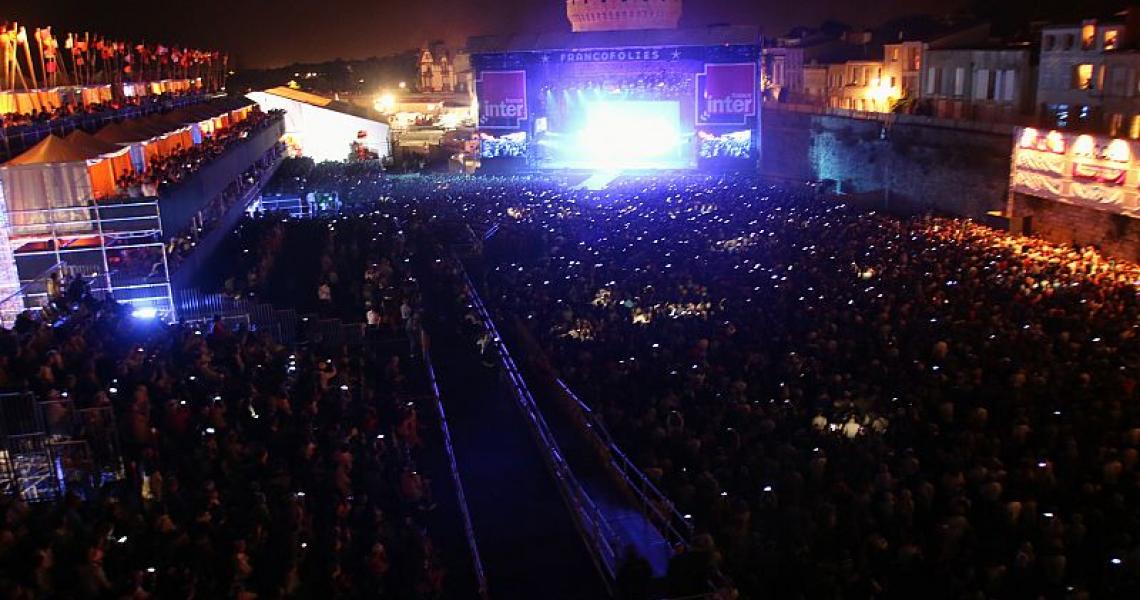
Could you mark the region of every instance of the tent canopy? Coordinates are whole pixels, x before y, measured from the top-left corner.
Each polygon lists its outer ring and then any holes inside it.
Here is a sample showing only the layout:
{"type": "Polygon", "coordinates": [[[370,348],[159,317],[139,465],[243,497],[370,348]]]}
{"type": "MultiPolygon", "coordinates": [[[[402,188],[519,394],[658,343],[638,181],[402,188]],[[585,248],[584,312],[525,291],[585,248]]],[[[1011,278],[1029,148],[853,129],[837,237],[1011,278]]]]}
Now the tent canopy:
{"type": "Polygon", "coordinates": [[[52,133],[31,148],[5,163],[5,166],[19,166],[86,161],[91,158],[96,158],[98,154],[92,156],[89,151],[52,133]]]}
{"type": "Polygon", "coordinates": [[[127,151],[128,149],[119,145],[99,139],[81,130],[77,129],[64,138],[64,140],[79,148],[89,152],[94,156],[111,155],[122,153],[127,151]]]}
{"type": "Polygon", "coordinates": [[[150,137],[142,138],[139,137],[139,132],[131,130],[123,123],[112,123],[105,126],[95,133],[94,137],[102,141],[119,144],[124,144],[141,141],[150,137]]]}

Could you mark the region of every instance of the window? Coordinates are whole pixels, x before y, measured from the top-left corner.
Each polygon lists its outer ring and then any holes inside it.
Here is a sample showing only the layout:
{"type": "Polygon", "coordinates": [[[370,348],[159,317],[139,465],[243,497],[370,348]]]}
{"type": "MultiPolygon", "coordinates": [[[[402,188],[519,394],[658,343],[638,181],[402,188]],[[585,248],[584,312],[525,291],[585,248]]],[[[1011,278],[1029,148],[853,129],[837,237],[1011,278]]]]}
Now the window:
{"type": "Polygon", "coordinates": [[[909,52],[909,59],[908,61],[911,66],[911,70],[915,71],[919,71],[921,68],[921,58],[919,52],[917,48],[910,48],[908,52],[909,52]]]}
{"type": "Polygon", "coordinates": [[[1094,89],[1093,65],[1088,63],[1075,65],[1074,72],[1073,89],[1088,90],[1094,89]]]}
{"type": "Polygon", "coordinates": [[[1129,132],[1129,138],[1136,139],[1140,138],[1140,114],[1132,115],[1129,132]]]}
{"type": "Polygon", "coordinates": [[[937,77],[936,68],[930,67],[927,71],[927,76],[925,86],[925,93],[928,95],[935,95],[937,91],[936,83],[937,77]]]}
{"type": "Polygon", "coordinates": [[[1123,115],[1119,113],[1115,113],[1111,115],[1109,126],[1110,135],[1115,136],[1119,135],[1120,132],[1123,125],[1123,115]]]}
{"type": "Polygon", "coordinates": [[[1002,100],[1008,102],[1013,102],[1015,98],[1017,77],[1015,69],[1008,69],[1003,72],[1004,74],[1002,78],[1002,100]]]}
{"type": "Polygon", "coordinates": [[[1117,30],[1109,30],[1104,32],[1103,43],[1103,50],[1111,50],[1116,48],[1117,46],[1119,31],[1117,30]]]}
{"type": "Polygon", "coordinates": [[[1047,106],[1048,113],[1053,117],[1052,120],[1057,128],[1067,128],[1070,124],[1070,106],[1066,104],[1053,104],[1047,106]]]}
{"type": "Polygon", "coordinates": [[[1055,37],[1052,35],[1044,35],[1043,40],[1042,47],[1043,51],[1051,51],[1054,49],[1055,41],[1055,37]]]}
{"type": "Polygon", "coordinates": [[[896,46],[891,49],[891,54],[890,54],[892,62],[898,62],[900,58],[900,48],[896,46]]]}
{"type": "Polygon", "coordinates": [[[964,94],[965,78],[965,67],[955,67],[954,82],[954,96],[961,96],[964,94]]]}
{"type": "Polygon", "coordinates": [[[1081,48],[1084,50],[1090,50],[1095,47],[1096,35],[1096,28],[1094,24],[1085,24],[1081,30],[1081,48]]]}
{"type": "Polygon", "coordinates": [[[974,100],[992,99],[991,93],[990,72],[986,69],[977,69],[974,74],[974,79],[972,95],[974,100]]]}
{"type": "Polygon", "coordinates": [[[1061,49],[1067,51],[1072,49],[1074,44],[1074,34],[1066,34],[1063,39],[1063,43],[1061,49]]]}

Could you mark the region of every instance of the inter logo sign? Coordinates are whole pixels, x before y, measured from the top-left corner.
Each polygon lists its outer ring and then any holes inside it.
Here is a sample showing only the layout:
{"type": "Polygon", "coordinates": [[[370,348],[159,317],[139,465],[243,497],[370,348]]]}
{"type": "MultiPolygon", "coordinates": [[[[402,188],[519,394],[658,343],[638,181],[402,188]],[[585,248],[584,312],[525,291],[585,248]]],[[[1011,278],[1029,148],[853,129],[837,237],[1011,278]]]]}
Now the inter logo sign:
{"type": "Polygon", "coordinates": [[[528,118],[526,94],[526,72],[519,70],[514,71],[483,71],[476,83],[479,111],[479,124],[482,129],[517,129],[521,122],[528,118]]]}
{"type": "Polygon", "coordinates": [[[748,117],[756,115],[756,91],[757,85],[755,64],[750,63],[736,63],[732,64],[706,64],[704,73],[698,73],[696,89],[697,125],[745,125],[748,117]]]}

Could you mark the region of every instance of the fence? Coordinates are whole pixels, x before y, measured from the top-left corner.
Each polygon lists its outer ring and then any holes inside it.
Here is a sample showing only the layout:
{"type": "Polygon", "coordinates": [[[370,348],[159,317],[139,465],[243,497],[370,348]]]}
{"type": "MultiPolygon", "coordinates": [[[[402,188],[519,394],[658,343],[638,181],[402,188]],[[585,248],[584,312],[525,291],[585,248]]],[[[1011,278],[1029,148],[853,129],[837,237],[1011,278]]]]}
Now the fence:
{"type": "Polygon", "coordinates": [[[642,512],[666,538],[670,545],[688,547],[693,534],[693,526],[675,507],[671,500],[666,497],[627,456],[614,442],[604,424],[590,407],[577,397],[561,378],[557,378],[556,383],[560,391],[571,403],[579,408],[585,419],[588,433],[596,437],[597,443],[605,449],[611,467],[619,474],[622,481],[637,501],[642,512]]]}
{"type": "Polygon", "coordinates": [[[621,540],[601,511],[585,491],[571,470],[522,376],[505,345],[475,288],[464,270],[463,274],[470,296],[471,303],[494,342],[504,374],[508,381],[511,392],[527,420],[531,430],[543,452],[544,459],[554,476],[557,486],[590,553],[607,587],[611,589],[616,578],[621,540]]]}
{"type": "Polygon", "coordinates": [[[218,293],[204,293],[196,289],[182,289],[175,292],[175,303],[178,310],[179,320],[189,324],[210,327],[217,317],[228,326],[247,325],[251,330],[266,331],[276,340],[286,346],[301,342],[311,343],[323,348],[337,348],[345,345],[354,346],[364,343],[365,327],[363,323],[345,323],[339,319],[329,319],[308,315],[299,316],[294,310],[277,309],[270,305],[218,293]]]}
{"type": "Polygon", "coordinates": [[[110,407],[76,409],[72,401],[66,397],[40,402],[29,392],[0,394],[0,492],[30,501],[48,501],[58,499],[64,492],[73,491],[82,495],[106,483],[122,480],[125,476],[113,411],[110,407]]]}
{"type": "Polygon", "coordinates": [[[425,333],[421,332],[421,346],[427,374],[440,424],[443,439],[451,473],[456,490],[457,498],[462,517],[465,535],[471,552],[478,589],[478,595],[483,600],[488,600],[488,587],[484,568],[479,553],[473,526],[462,482],[459,473],[447,419],[440,395],[433,365],[430,356],[430,341],[425,333]]]}

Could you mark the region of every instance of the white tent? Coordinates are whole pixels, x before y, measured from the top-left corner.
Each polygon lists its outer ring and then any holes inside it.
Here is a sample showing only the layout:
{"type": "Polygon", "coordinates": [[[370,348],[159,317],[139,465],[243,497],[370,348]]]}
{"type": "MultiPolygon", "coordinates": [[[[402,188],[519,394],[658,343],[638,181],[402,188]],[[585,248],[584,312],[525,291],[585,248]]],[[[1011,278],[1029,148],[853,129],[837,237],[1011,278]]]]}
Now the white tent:
{"type": "Polygon", "coordinates": [[[12,229],[12,237],[47,234],[53,231],[60,233],[71,233],[89,230],[92,226],[87,208],[97,198],[114,192],[114,174],[111,159],[92,154],[92,150],[51,135],[15,158],[0,166],[0,182],[3,186],[9,225],[12,229]]]}
{"type": "Polygon", "coordinates": [[[278,109],[285,111],[285,124],[286,134],[297,153],[319,161],[343,161],[349,156],[352,142],[359,142],[383,159],[390,155],[389,136],[389,127],[386,123],[352,114],[341,109],[341,103],[319,96],[282,87],[247,94],[248,98],[256,102],[266,111],[278,109]]]}

